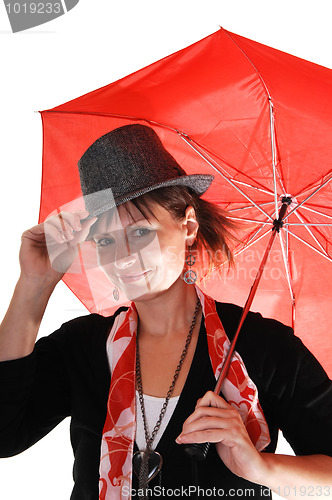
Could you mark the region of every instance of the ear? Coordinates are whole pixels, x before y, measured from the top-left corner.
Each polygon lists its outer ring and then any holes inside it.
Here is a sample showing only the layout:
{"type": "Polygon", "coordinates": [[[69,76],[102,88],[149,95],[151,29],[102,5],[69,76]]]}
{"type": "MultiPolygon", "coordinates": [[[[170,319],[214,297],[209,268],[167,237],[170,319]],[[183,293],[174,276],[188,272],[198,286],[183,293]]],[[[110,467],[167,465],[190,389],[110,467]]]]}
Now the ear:
{"type": "Polygon", "coordinates": [[[196,218],[196,214],[194,209],[192,206],[188,206],[186,209],[183,221],[183,225],[186,230],[186,245],[188,246],[192,246],[196,239],[198,230],[199,229],[199,225],[196,218]]]}

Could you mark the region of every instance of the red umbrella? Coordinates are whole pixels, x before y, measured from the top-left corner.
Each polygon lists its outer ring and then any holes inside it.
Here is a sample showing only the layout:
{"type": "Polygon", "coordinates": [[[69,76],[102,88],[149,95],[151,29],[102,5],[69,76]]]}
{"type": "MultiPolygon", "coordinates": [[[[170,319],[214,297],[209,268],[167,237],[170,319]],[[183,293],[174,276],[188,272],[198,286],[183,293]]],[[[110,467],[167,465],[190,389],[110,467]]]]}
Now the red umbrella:
{"type": "MultiPolygon", "coordinates": [[[[221,29],[216,33],[129,76],[50,110],[42,112],[44,132],[43,173],[40,221],[75,199],[79,200],[69,208],[83,207],[77,167],[77,162],[86,149],[100,136],[119,126],[135,122],[146,123],[154,128],[167,148],[188,173],[214,173],[215,180],[205,197],[229,211],[231,217],[245,221],[248,227],[241,246],[235,248],[237,266],[229,271],[221,265],[204,284],[205,290],[218,300],[244,304],[282,202],[287,199],[289,206],[281,229],[269,257],[252,308],[291,325],[332,376],[332,338],[329,334],[329,326],[332,322],[331,292],[332,266],[331,246],[332,234],[332,168],[332,71],[221,29]]],[[[91,260],[91,249],[83,245],[79,258],[64,277],[65,282],[90,311],[109,315],[117,306],[108,282],[96,264],[83,264],[87,253],[91,260]]]]}

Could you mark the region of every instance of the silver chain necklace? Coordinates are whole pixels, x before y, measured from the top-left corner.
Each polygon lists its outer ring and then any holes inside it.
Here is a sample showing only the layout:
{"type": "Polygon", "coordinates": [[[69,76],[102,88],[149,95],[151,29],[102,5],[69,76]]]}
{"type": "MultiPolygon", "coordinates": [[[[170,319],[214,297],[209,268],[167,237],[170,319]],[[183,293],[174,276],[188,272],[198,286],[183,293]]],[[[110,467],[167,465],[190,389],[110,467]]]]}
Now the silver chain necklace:
{"type": "Polygon", "coordinates": [[[147,484],[160,472],[162,465],[162,458],[159,453],[151,449],[153,441],[160,427],[177,380],[191,341],[193,331],[195,326],[200,305],[200,302],[198,298],[196,305],[192,321],[181,356],[173,377],[173,380],[169,388],[164,402],[160,412],[159,417],[150,436],[149,435],[145,410],[142,383],[140,360],[138,341],[138,335],[136,342],[136,381],[139,398],[140,407],[142,415],[146,444],[146,449],[135,453],[133,457],[133,467],[135,472],[139,479],[139,489],[144,492],[143,499],[147,499],[147,484]]]}

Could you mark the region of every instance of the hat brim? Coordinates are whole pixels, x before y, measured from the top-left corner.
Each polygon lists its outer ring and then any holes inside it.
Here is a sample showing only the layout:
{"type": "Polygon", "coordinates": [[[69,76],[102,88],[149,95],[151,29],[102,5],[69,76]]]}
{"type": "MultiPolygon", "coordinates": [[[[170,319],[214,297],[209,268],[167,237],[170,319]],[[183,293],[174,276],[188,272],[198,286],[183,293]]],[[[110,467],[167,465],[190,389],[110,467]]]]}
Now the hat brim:
{"type": "Polygon", "coordinates": [[[89,215],[85,220],[98,216],[111,209],[145,194],[160,188],[180,185],[188,188],[195,192],[198,196],[202,196],[207,190],[215,177],[213,175],[203,174],[193,174],[176,177],[163,182],[127,193],[123,197],[114,198],[114,196],[111,188],[106,189],[101,191],[84,196],[85,205],[89,215]]]}

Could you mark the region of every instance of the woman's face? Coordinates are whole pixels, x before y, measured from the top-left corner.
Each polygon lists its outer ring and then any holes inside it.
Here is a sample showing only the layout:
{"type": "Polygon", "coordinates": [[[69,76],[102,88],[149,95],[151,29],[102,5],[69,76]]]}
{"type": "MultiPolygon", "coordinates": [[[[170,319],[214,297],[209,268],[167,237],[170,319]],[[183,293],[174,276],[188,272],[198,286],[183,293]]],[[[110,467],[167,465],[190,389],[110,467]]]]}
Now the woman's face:
{"type": "Polygon", "coordinates": [[[100,217],[96,223],[93,238],[97,249],[98,263],[112,283],[122,291],[128,299],[135,300],[160,293],[168,289],[181,275],[184,265],[186,244],[188,244],[188,225],[187,216],[182,220],[175,220],[168,211],[153,201],[150,206],[152,213],[147,220],[134,204],[127,202],[126,207],[122,205],[112,213],[107,212],[100,217]]]}

